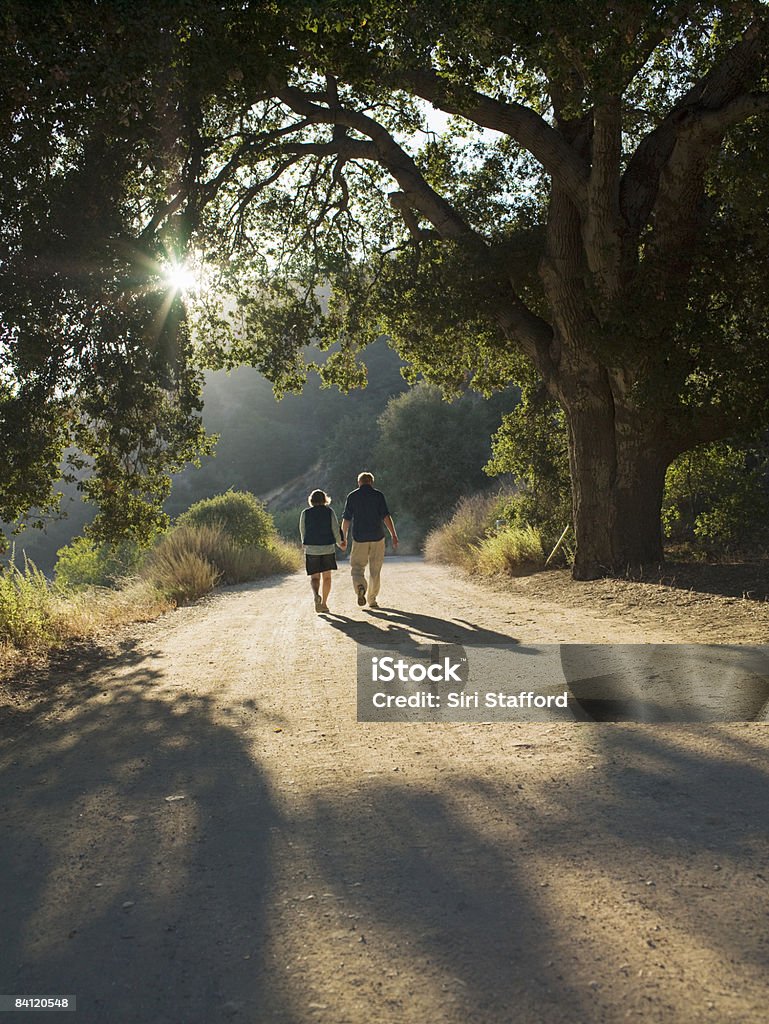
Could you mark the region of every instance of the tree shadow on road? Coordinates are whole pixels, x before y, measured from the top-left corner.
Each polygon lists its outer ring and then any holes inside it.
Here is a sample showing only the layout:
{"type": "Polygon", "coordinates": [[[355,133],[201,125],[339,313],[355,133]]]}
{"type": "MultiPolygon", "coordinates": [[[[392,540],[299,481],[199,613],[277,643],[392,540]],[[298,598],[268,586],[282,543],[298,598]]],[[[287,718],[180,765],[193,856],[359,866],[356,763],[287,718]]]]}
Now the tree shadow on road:
{"type": "MultiPolygon", "coordinates": [[[[345,963],[386,962],[420,995],[431,977],[443,1022],[481,1020],[488,1024],[615,1020],[652,1009],[644,994],[660,988],[668,1019],[706,1019],[713,999],[717,1015],[732,1009],[725,986],[740,988],[748,1019],[759,1010],[764,990],[763,960],[765,879],[758,873],[769,819],[769,788],[764,746],[745,741],[740,760],[727,762],[703,745],[686,748],[672,727],[662,730],[574,726],[590,729],[608,764],[603,772],[583,771],[562,784],[547,771],[519,786],[513,766],[508,780],[481,772],[453,773],[450,785],[406,777],[402,784],[372,778],[332,800],[319,797],[304,824],[305,842],[315,856],[321,885],[333,891],[355,919],[355,931],[336,940],[345,963]],[[688,976],[692,956],[704,965],[693,989],[688,976]],[[621,756],[624,767],[612,769],[612,760],[621,756]],[[633,923],[617,927],[626,914],[633,923]]],[[[372,1004],[372,1019],[388,1001],[388,982],[384,978],[372,1004]]],[[[523,752],[510,749],[511,761],[523,752]]]]}
{"type": "Polygon", "coordinates": [[[264,957],[265,905],[271,882],[271,840],[278,821],[268,783],[234,730],[217,721],[210,699],[161,690],[162,679],[153,657],[127,648],[114,662],[116,672],[106,685],[103,667],[92,677],[86,674],[71,701],[54,692],[4,743],[0,761],[2,772],[3,837],[0,847],[0,878],[4,908],[0,950],[0,990],[9,993],[64,993],[77,995],[77,1020],[83,1023],[216,1024],[240,1009],[252,1020],[264,1011],[269,1019],[289,1024],[294,1019],[264,957]]]}

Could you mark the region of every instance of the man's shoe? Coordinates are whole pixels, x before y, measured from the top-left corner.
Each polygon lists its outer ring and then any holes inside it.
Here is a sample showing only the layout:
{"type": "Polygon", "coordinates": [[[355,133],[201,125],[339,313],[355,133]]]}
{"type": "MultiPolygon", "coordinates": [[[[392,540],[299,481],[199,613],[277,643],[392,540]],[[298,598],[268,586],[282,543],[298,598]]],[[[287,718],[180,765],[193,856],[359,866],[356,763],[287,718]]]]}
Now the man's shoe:
{"type": "Polygon", "coordinates": [[[379,609],[380,607],[375,599],[368,602],[368,604],[369,608],[375,609],[379,609]]]}
{"type": "Polygon", "coordinates": [[[316,613],[322,611],[322,603],[323,605],[322,599],[319,593],[314,593],[314,604],[316,613]]]}
{"type": "Polygon", "coordinates": [[[361,584],[357,586],[357,602],[360,607],[364,606],[366,602],[365,598],[366,590],[365,585],[361,584]]]}

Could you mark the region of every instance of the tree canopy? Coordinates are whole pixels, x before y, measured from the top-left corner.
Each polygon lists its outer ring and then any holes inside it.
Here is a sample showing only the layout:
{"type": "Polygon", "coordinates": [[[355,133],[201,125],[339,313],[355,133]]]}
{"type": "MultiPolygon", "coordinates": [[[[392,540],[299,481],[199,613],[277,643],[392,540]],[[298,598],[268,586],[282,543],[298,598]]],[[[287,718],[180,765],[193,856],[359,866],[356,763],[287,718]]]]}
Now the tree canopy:
{"type": "Polygon", "coordinates": [[[525,0],[316,2],[57,2],[43,5],[9,2],[4,21],[1,270],[4,373],[0,385],[0,429],[10,454],[0,489],[3,517],[48,500],[48,482],[67,444],[94,462],[93,492],[116,522],[145,522],[168,469],[201,450],[195,360],[216,366],[252,363],[284,390],[302,385],[308,339],[335,349],[322,374],[346,387],[365,381],[358,352],[384,332],[413,369],[450,390],[540,381],[566,414],[577,546],[577,577],[661,557],[660,507],[666,467],[681,450],[767,422],[767,297],[760,277],[768,251],[769,14],[760,2],[580,3],[525,0]],[[169,263],[200,263],[205,287],[193,302],[163,284],[169,263]],[[429,108],[448,118],[446,130],[430,127],[429,108]]]}

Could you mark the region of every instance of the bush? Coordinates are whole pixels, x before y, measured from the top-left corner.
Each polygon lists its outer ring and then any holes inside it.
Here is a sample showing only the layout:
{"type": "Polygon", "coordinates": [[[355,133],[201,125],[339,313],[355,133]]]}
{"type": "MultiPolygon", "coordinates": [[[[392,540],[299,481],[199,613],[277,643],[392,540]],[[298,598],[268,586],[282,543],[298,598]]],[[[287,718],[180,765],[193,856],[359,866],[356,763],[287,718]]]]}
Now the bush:
{"type": "Polygon", "coordinates": [[[298,571],[303,563],[301,551],[298,546],[278,540],[268,549],[260,548],[252,550],[249,555],[248,564],[248,575],[243,579],[254,579],[278,573],[285,573],[298,571]]]}
{"type": "Polygon", "coordinates": [[[252,493],[229,490],[224,494],[202,500],[194,504],[177,519],[176,527],[207,527],[220,526],[227,539],[239,546],[268,547],[277,535],[272,517],[263,504],[252,493]]]}
{"type": "Polygon", "coordinates": [[[496,575],[500,574],[517,575],[542,568],[545,560],[540,533],[536,528],[529,526],[523,527],[509,527],[484,539],[474,552],[474,568],[483,575],[496,575]]]}
{"type": "Polygon", "coordinates": [[[118,580],[128,575],[137,567],[141,554],[141,548],[135,542],[127,541],[117,544],[97,543],[87,537],[76,537],[67,545],[59,549],[54,569],[55,583],[58,589],[71,591],[83,589],[89,586],[113,587],[118,580]]]}
{"type": "Polygon", "coordinates": [[[13,562],[0,572],[0,641],[22,650],[29,651],[49,646],[56,638],[53,620],[53,600],[49,584],[41,572],[30,562],[26,560],[22,571],[13,562]]]}
{"type": "Polygon", "coordinates": [[[299,543],[299,531],[298,527],[301,511],[307,506],[303,505],[293,507],[289,509],[276,510],[271,513],[273,517],[276,531],[281,537],[290,542],[295,543],[299,543]]]}
{"type": "Polygon", "coordinates": [[[475,553],[479,541],[493,527],[496,510],[500,500],[498,495],[481,494],[460,499],[452,516],[448,522],[430,532],[425,540],[425,555],[428,560],[461,566],[466,569],[471,569],[475,562],[475,553]]]}
{"type": "Polygon", "coordinates": [[[759,546],[769,541],[769,455],[766,444],[753,448],[738,447],[726,441],[700,446],[679,456],[667,469],[662,518],[666,536],[677,543],[693,543],[708,554],[724,554],[731,551],[759,546]]]}
{"type": "Polygon", "coordinates": [[[243,582],[276,572],[295,570],[299,565],[299,550],[276,539],[269,548],[256,546],[242,546],[232,541],[220,524],[207,526],[178,526],[163,537],[150,554],[142,570],[142,575],[149,580],[164,594],[177,603],[196,600],[220,583],[231,584],[243,582]]]}

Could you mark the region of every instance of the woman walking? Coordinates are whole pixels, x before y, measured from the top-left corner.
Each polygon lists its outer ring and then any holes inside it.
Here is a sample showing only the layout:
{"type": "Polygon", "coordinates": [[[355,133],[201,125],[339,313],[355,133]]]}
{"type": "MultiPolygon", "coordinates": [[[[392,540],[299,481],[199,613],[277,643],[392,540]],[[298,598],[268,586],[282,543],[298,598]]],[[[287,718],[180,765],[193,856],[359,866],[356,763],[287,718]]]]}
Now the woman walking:
{"type": "Polygon", "coordinates": [[[330,505],[330,497],[322,490],[316,489],[308,496],[309,507],[300,512],[299,531],[306,558],[306,571],[310,578],[316,612],[329,612],[327,601],[331,588],[331,571],[336,570],[335,546],[339,546],[342,551],[346,548],[346,541],[342,536],[337,517],[330,505]]]}

